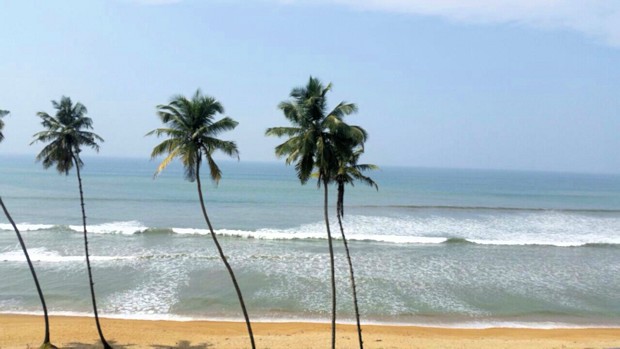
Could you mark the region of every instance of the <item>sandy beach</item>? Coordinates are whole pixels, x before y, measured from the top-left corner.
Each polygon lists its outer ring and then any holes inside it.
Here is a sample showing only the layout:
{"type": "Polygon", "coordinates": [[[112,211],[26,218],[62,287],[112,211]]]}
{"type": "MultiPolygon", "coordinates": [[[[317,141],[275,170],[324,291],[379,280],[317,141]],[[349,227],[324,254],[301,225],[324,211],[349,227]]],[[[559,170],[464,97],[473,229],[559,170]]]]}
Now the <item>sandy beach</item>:
{"type": "MultiPolygon", "coordinates": [[[[461,348],[492,349],[559,348],[600,349],[620,348],[620,329],[518,329],[495,328],[491,329],[457,329],[404,326],[388,326],[368,325],[363,327],[366,348],[461,348]]],[[[102,319],[103,329],[107,339],[116,348],[184,348],[188,349],[217,348],[250,348],[244,322],[192,321],[188,322],[102,319]]],[[[324,348],[330,346],[330,324],[302,323],[253,323],[257,348],[324,348]]],[[[38,347],[43,337],[43,321],[41,316],[11,315],[0,315],[0,349],[38,347]]],[[[63,348],[96,348],[98,341],[93,318],[53,316],[51,320],[52,343],[63,348]]],[[[354,325],[338,325],[337,348],[356,348],[358,344],[354,325]]]]}

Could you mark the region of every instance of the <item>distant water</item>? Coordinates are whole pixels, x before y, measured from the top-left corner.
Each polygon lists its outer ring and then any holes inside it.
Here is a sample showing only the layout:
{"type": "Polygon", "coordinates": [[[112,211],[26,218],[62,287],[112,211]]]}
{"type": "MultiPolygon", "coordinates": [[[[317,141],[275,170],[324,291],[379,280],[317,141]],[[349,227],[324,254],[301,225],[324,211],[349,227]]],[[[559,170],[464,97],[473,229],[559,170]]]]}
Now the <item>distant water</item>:
{"type": "MultiPolygon", "coordinates": [[[[386,167],[370,175],[379,183],[380,191],[359,184],[346,190],[344,223],[355,265],[363,321],[451,326],[620,326],[620,175],[603,175],[404,168],[386,167]]],[[[242,319],[234,290],[208,233],[198,205],[195,183],[186,182],[177,163],[154,180],[155,163],[147,160],[88,157],[83,173],[94,275],[100,310],[105,316],[162,319],[242,319]]],[[[225,176],[217,187],[204,178],[207,209],[241,286],[252,319],[329,321],[330,304],[327,242],[322,213],[322,193],[313,182],[301,187],[292,168],[277,163],[220,162],[225,176]]],[[[91,314],[84,258],[77,181],[73,172],[67,177],[43,169],[30,157],[0,156],[0,193],[25,237],[52,313],[91,314]]],[[[40,313],[39,301],[19,244],[5,216],[0,216],[0,313],[40,313]]],[[[339,320],[351,322],[353,316],[347,268],[340,240],[336,241],[339,320]]],[[[332,233],[340,235],[332,206],[332,233]]]]}

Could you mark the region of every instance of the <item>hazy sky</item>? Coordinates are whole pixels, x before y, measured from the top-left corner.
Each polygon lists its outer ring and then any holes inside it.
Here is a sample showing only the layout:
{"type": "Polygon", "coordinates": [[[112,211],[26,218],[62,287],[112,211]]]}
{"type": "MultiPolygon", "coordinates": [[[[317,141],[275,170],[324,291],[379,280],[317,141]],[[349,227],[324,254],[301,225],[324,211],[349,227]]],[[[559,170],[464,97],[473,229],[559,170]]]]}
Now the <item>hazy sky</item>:
{"type": "Polygon", "coordinates": [[[0,146],[0,153],[36,154],[42,145],[29,146],[33,134],[41,129],[36,111],[54,112],[50,102],[66,95],[86,105],[96,130],[105,140],[100,153],[105,156],[147,157],[158,139],[143,135],[160,125],[154,108],[176,94],[190,95],[198,88],[222,101],[227,114],[241,123],[234,131],[221,136],[238,142],[242,161],[277,161],[272,148],[282,140],[264,137],[265,128],[287,124],[276,104],[287,98],[291,88],[305,84],[310,74],[334,85],[329,97],[331,107],[342,100],[358,103],[359,113],[349,117],[348,122],[366,127],[370,135],[364,161],[384,165],[513,169],[620,173],[620,1],[507,0],[305,0],[171,1],[161,0],[58,1],[0,0],[0,108],[12,111],[5,119],[5,140],[0,146]]]}

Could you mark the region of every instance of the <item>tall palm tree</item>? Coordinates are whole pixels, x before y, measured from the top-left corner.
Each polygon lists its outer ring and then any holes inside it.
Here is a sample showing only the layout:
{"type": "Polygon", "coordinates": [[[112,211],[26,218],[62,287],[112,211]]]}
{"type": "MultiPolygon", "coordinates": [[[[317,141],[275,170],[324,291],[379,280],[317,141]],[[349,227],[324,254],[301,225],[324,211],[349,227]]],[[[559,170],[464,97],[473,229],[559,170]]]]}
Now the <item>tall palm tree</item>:
{"type": "Polygon", "coordinates": [[[363,349],[363,342],[356,288],[353,265],[351,259],[347,240],[344,231],[342,221],[344,214],[344,199],[345,185],[349,184],[353,186],[356,180],[373,187],[378,190],[378,185],[371,178],[364,175],[363,172],[369,170],[375,170],[379,168],[375,165],[369,164],[358,164],[359,158],[363,152],[363,148],[359,145],[348,158],[340,158],[338,169],[333,179],[337,186],[337,202],[336,206],[337,212],[337,217],[349,267],[350,279],[352,290],[355,314],[358,333],[358,337],[360,349],[363,349]]]}
{"type": "Polygon", "coordinates": [[[4,116],[9,114],[9,111],[5,110],[0,110],[0,143],[4,138],[4,136],[2,132],[4,126],[4,122],[2,119],[4,116]]]}
{"type": "MultiPolygon", "coordinates": [[[[35,270],[22,237],[19,231],[7,209],[1,197],[0,198],[0,203],[5,215],[13,227],[25,256],[35,283],[36,288],[41,302],[44,314],[45,332],[44,340],[39,349],[52,349],[57,348],[51,344],[50,338],[49,319],[46,304],[35,270]]],[[[2,131],[4,124],[1,118],[10,113],[5,110],[0,110],[0,143],[4,138],[2,131]]]]}
{"type": "Polygon", "coordinates": [[[344,117],[357,111],[356,105],[352,103],[342,102],[328,112],[326,94],[330,91],[332,84],[325,86],[318,79],[310,77],[306,86],[293,89],[290,94],[291,100],[282,102],[278,105],[285,117],[293,125],[288,127],[274,127],[266,130],[266,136],[289,137],[286,141],[276,147],[275,152],[277,157],[286,157],[286,165],[294,163],[297,175],[303,185],[311,177],[314,167],[318,173],[318,186],[323,185],[324,193],[324,218],[327,232],[330,261],[330,268],[332,299],[332,317],[331,322],[332,338],[331,345],[335,349],[336,313],[336,292],[334,258],[331,233],[328,214],[328,185],[331,180],[333,173],[338,166],[338,157],[351,153],[351,144],[362,144],[366,137],[366,133],[361,127],[348,125],[343,121],[344,117]]]}
{"type": "Polygon", "coordinates": [[[26,247],[22,237],[17,227],[7,209],[1,197],[0,198],[0,204],[7,218],[13,227],[13,228],[16,233],[21,247],[24,253],[32,275],[34,280],[35,284],[43,309],[44,313],[45,329],[45,335],[44,340],[42,344],[38,349],[57,349],[57,347],[51,344],[50,337],[49,322],[48,313],[46,305],[42,291],[33,265],[30,258],[26,247]]]}
{"type": "Polygon", "coordinates": [[[80,171],[84,164],[80,157],[80,153],[83,147],[89,147],[99,152],[99,142],[103,142],[102,138],[96,134],[85,130],[92,129],[92,119],[86,116],[87,108],[79,102],[74,105],[69,97],[62,96],[60,102],[52,101],[52,105],[56,110],[56,115],[52,116],[45,112],[38,112],[37,115],[42,119],[41,123],[45,130],[37,133],[33,136],[34,140],[31,144],[38,142],[48,143],[37,156],[36,160],[41,161],[45,169],[55,166],[57,171],[61,174],[68,175],[70,170],[75,166],[77,175],[82,217],[85,252],[91,297],[97,330],[101,341],[105,349],[112,348],[105,339],[102,332],[98,315],[88,247],[86,220],[82,182],[80,171]]]}
{"type": "Polygon", "coordinates": [[[236,143],[232,141],[226,141],[216,138],[222,132],[232,130],[239,124],[228,116],[216,121],[214,116],[225,113],[221,103],[211,96],[203,95],[199,89],[190,100],[181,95],[173,96],[169,104],[157,106],[159,118],[167,127],[156,129],[147,133],[147,135],[165,136],[169,138],[155,146],[151,154],[151,159],[167,153],[167,155],[157,168],[156,175],[166,168],[169,163],[175,158],[179,158],[184,166],[186,179],[191,182],[196,181],[199,199],[203,215],[220,256],[230,276],[237,294],[247,326],[252,348],[256,348],[250,321],[238,282],[218,240],[206,211],[201,184],[200,169],[204,157],[209,168],[211,179],[217,184],[223,175],[212,156],[217,150],[229,156],[238,158],[239,154],[236,143]]]}

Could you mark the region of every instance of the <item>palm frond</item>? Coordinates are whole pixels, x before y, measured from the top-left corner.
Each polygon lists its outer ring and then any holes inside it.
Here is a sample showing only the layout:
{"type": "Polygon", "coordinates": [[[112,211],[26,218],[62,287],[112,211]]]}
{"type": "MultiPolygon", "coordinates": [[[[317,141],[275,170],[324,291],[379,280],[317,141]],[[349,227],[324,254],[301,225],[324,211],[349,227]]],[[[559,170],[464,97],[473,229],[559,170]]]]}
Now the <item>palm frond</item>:
{"type": "MultiPolygon", "coordinates": [[[[174,158],[178,156],[179,150],[178,148],[174,148],[168,152],[168,154],[159,165],[154,175],[154,177],[155,177],[161,173],[170,163],[174,158]]],[[[153,153],[155,153],[155,149],[154,148],[153,153]]]]}
{"type": "Polygon", "coordinates": [[[196,167],[200,165],[201,161],[201,155],[200,151],[191,149],[184,148],[179,154],[180,159],[184,166],[184,175],[187,181],[193,182],[196,180],[197,172],[196,167]]]}
{"type": "Polygon", "coordinates": [[[204,138],[203,147],[204,151],[209,154],[213,154],[214,152],[219,151],[231,157],[235,157],[239,160],[239,152],[236,143],[232,141],[225,141],[210,137],[204,138]]]}
{"type": "Polygon", "coordinates": [[[301,133],[302,133],[302,129],[298,127],[275,127],[271,128],[268,128],[265,133],[266,136],[274,136],[279,137],[286,136],[293,137],[301,133]]]}
{"type": "Polygon", "coordinates": [[[154,147],[151,153],[151,159],[153,159],[167,153],[173,152],[176,148],[179,148],[181,143],[179,139],[175,138],[170,138],[163,141],[159,144],[154,147]]]}
{"type": "Polygon", "coordinates": [[[283,113],[286,119],[294,125],[297,126],[302,126],[305,124],[304,115],[304,108],[301,102],[296,103],[289,101],[284,101],[279,104],[278,107],[283,113]]]}
{"type": "Polygon", "coordinates": [[[357,112],[358,110],[357,106],[353,103],[348,103],[343,101],[338,104],[332,111],[328,113],[328,115],[332,115],[338,118],[338,119],[342,119],[344,116],[352,114],[357,112]]]}
{"type": "Polygon", "coordinates": [[[96,134],[85,130],[93,128],[93,122],[91,118],[86,116],[87,108],[79,102],[74,105],[69,97],[62,96],[60,102],[52,101],[52,105],[56,110],[55,117],[45,112],[38,112],[37,116],[41,118],[41,124],[44,130],[33,135],[34,138],[30,145],[39,142],[48,143],[36,157],[36,160],[41,162],[45,168],[56,166],[57,172],[67,174],[74,165],[73,156],[76,160],[75,165],[81,168],[84,162],[78,157],[83,147],[87,147],[99,151],[100,147],[98,142],[104,142],[103,138],[96,134]]]}
{"type": "Polygon", "coordinates": [[[177,126],[183,125],[185,121],[181,112],[175,106],[172,101],[170,105],[158,105],[157,107],[158,111],[158,115],[161,121],[165,124],[172,123],[170,124],[177,126]],[[174,120],[175,121],[171,123],[170,121],[174,120]]]}
{"type": "Polygon", "coordinates": [[[206,154],[207,161],[210,171],[211,179],[217,184],[218,184],[222,177],[222,173],[221,171],[210,154],[206,154]]]}
{"type": "Polygon", "coordinates": [[[215,151],[220,151],[229,156],[238,158],[239,154],[236,143],[232,141],[222,140],[216,137],[223,132],[233,130],[239,123],[228,116],[216,121],[215,116],[224,112],[222,104],[215,98],[203,94],[198,89],[190,99],[180,95],[173,96],[168,105],[157,105],[158,117],[167,126],[147,132],[146,136],[156,135],[157,137],[164,136],[169,137],[154,148],[151,154],[152,157],[168,154],[158,169],[158,173],[162,171],[172,159],[179,158],[184,167],[186,180],[192,181],[196,180],[197,166],[201,165],[203,155],[207,157],[207,164],[212,172],[211,176],[219,181],[221,173],[211,156],[215,151]]]}
{"type": "Polygon", "coordinates": [[[236,128],[236,127],[239,123],[229,117],[225,117],[213,123],[209,126],[209,133],[210,137],[214,137],[225,131],[230,131],[236,128]]]}
{"type": "Polygon", "coordinates": [[[288,137],[287,141],[275,147],[275,153],[277,157],[285,157],[286,165],[295,163],[295,169],[298,177],[302,183],[306,183],[316,167],[319,180],[331,181],[337,171],[340,158],[348,158],[353,153],[353,149],[363,144],[367,137],[366,131],[359,126],[351,126],[344,122],[344,117],[357,112],[357,106],[353,103],[341,102],[331,111],[327,113],[327,93],[332,89],[332,83],[325,85],[318,79],[311,76],[305,86],[294,88],[290,94],[290,100],[281,102],[278,107],[283,113],[286,119],[291,123],[291,127],[274,127],[266,129],[265,136],[288,137]]]}
{"type": "Polygon", "coordinates": [[[185,134],[182,130],[179,130],[171,128],[159,128],[148,132],[145,136],[155,135],[158,137],[165,135],[177,138],[184,138],[185,134]]]}
{"type": "Polygon", "coordinates": [[[2,132],[3,129],[5,124],[4,125],[4,121],[1,119],[5,116],[9,114],[9,111],[5,110],[0,110],[0,143],[4,138],[4,136],[2,132]]]}

